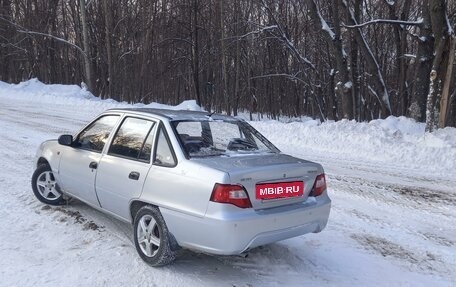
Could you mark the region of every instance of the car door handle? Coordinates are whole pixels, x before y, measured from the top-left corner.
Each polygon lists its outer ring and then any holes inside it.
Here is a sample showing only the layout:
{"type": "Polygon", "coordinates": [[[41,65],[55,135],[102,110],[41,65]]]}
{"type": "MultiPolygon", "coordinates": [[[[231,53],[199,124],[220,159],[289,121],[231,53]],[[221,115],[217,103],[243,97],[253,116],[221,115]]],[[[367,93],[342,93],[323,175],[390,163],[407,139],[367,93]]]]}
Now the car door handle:
{"type": "Polygon", "coordinates": [[[89,168],[93,169],[97,169],[98,165],[97,162],[90,162],[89,167],[89,168]]]}
{"type": "Polygon", "coordinates": [[[140,176],[140,173],[138,172],[133,171],[129,174],[129,178],[133,180],[138,180],[140,176]]]}

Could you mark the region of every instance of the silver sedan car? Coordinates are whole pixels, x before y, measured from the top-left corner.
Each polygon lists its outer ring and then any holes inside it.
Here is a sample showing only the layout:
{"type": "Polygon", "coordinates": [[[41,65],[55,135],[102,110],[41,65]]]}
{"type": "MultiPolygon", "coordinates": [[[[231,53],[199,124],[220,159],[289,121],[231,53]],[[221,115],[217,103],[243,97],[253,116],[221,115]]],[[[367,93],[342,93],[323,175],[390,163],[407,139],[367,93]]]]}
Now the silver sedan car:
{"type": "Polygon", "coordinates": [[[152,266],[166,265],[175,259],[176,251],[181,247],[213,254],[228,255],[242,254],[252,248],[308,233],[319,233],[327,224],[331,202],[328,196],[324,171],[321,165],[281,153],[275,146],[246,122],[233,117],[201,112],[138,108],[134,109],[114,109],[105,111],[75,135],[61,135],[58,140],[50,140],[41,144],[37,152],[36,169],[32,177],[33,192],[40,201],[47,204],[58,205],[73,197],[115,217],[133,224],[135,246],[141,258],[152,266]]]}

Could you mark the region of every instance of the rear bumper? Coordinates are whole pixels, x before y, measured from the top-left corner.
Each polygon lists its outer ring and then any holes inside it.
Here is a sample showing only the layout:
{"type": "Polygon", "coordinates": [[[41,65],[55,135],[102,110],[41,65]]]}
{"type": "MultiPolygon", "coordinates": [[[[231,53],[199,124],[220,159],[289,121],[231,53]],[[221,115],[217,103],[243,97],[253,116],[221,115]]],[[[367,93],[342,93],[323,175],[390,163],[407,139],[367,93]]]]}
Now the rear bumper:
{"type": "Polygon", "coordinates": [[[327,195],[323,195],[316,199],[310,196],[306,202],[287,206],[256,211],[252,209],[240,209],[232,205],[210,202],[205,217],[199,218],[168,210],[161,210],[170,231],[175,237],[178,243],[183,247],[194,249],[214,254],[227,255],[239,254],[251,248],[313,232],[319,232],[326,227],[330,211],[331,201],[327,195]]]}

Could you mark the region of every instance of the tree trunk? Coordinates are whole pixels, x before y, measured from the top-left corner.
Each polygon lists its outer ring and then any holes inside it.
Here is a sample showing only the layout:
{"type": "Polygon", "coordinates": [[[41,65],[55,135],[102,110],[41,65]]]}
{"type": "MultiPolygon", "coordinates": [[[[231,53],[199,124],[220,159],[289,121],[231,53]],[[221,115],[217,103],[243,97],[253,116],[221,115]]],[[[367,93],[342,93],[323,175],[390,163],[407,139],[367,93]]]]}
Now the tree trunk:
{"type": "MultiPolygon", "coordinates": [[[[350,53],[350,76],[353,82],[352,93],[353,104],[353,108],[356,120],[361,121],[362,119],[361,110],[362,112],[362,102],[363,104],[362,98],[360,94],[360,83],[359,62],[358,47],[356,44],[355,31],[351,30],[349,34],[350,40],[349,39],[350,45],[349,43],[350,53]]],[[[354,17],[356,21],[359,21],[362,6],[363,2],[362,0],[354,0],[354,17]]]]}
{"type": "MultiPolygon", "coordinates": [[[[369,71],[373,78],[374,87],[371,91],[378,98],[381,110],[381,116],[385,117],[391,114],[391,107],[388,92],[381,72],[380,67],[371,50],[360,28],[355,28],[355,37],[356,41],[362,52],[366,61],[369,71]]],[[[342,0],[347,12],[347,20],[350,25],[356,25],[358,24],[346,0],[342,0]]]]}
{"type": "Polygon", "coordinates": [[[225,41],[224,36],[225,38],[224,29],[224,1],[222,0],[218,0],[219,8],[220,20],[219,18],[220,27],[219,25],[220,33],[220,48],[221,70],[221,86],[222,84],[221,91],[221,96],[225,104],[225,108],[227,113],[230,115],[231,109],[230,102],[227,93],[227,84],[228,86],[227,79],[226,70],[225,47],[225,41]]]}
{"type": "MultiPolygon", "coordinates": [[[[10,52],[9,41],[11,41],[11,37],[12,31],[8,28],[6,24],[1,23],[0,27],[0,31],[2,31],[3,39],[0,36],[0,47],[2,47],[0,50],[0,57],[1,65],[0,80],[7,82],[10,81],[11,76],[9,72],[10,68],[9,69],[11,59],[10,52]],[[6,41],[3,46],[3,40],[6,41]]],[[[1,6],[0,6],[2,10],[5,15],[11,15],[11,0],[0,0],[1,6]]]]}
{"type": "Polygon", "coordinates": [[[82,36],[84,52],[84,64],[86,84],[89,91],[94,92],[93,76],[90,52],[89,38],[87,21],[86,16],[86,5],[85,0],[80,0],[80,14],[82,25],[82,36]]]}
{"type": "Polygon", "coordinates": [[[418,40],[418,48],[414,66],[415,71],[414,75],[415,83],[413,86],[411,104],[408,109],[409,111],[409,116],[420,122],[426,122],[426,104],[430,81],[429,74],[432,68],[434,39],[432,36],[432,29],[430,17],[429,6],[426,1],[423,1],[421,15],[423,22],[420,28],[420,32],[418,40]]]}
{"type": "MultiPolygon", "coordinates": [[[[394,36],[396,48],[396,67],[395,71],[397,82],[397,108],[395,113],[400,115],[405,113],[408,106],[408,94],[406,82],[407,70],[407,66],[406,59],[405,55],[407,51],[407,32],[404,26],[398,25],[393,25],[394,32],[394,36]]],[[[393,5],[388,5],[389,9],[390,19],[396,20],[407,21],[411,4],[411,0],[405,0],[403,6],[400,18],[400,20],[397,16],[397,11],[399,7],[399,3],[395,1],[393,5]]]]}
{"type": "Polygon", "coordinates": [[[426,123],[426,131],[430,132],[434,130],[440,118],[440,113],[446,113],[446,110],[440,110],[440,103],[442,99],[443,88],[445,85],[445,79],[451,80],[451,68],[449,71],[450,53],[454,53],[454,50],[450,51],[451,40],[453,36],[450,32],[451,30],[447,21],[446,4],[446,0],[430,0],[429,3],[430,16],[432,25],[432,29],[435,39],[434,48],[435,46],[435,55],[430,76],[429,94],[427,98],[426,123]]]}
{"type": "Polygon", "coordinates": [[[440,129],[446,126],[446,121],[449,110],[449,104],[448,106],[449,98],[449,90],[452,78],[453,65],[454,61],[456,43],[456,39],[453,34],[450,38],[450,46],[447,66],[442,93],[442,97],[440,103],[440,112],[438,125],[440,129]]]}
{"type": "Polygon", "coordinates": [[[315,0],[307,0],[308,11],[315,25],[320,27],[324,35],[325,42],[333,49],[336,65],[335,77],[337,82],[335,86],[335,91],[340,95],[342,104],[342,117],[348,119],[353,119],[353,104],[351,92],[352,84],[349,78],[349,74],[347,65],[347,61],[340,35],[339,6],[339,0],[332,0],[332,14],[334,27],[331,29],[322,17],[316,4],[315,0]]]}
{"type": "Polygon", "coordinates": [[[453,89],[453,92],[451,96],[450,97],[450,114],[449,114],[450,116],[448,120],[447,119],[448,125],[449,126],[456,127],[456,89],[453,89]]]}
{"type": "Polygon", "coordinates": [[[333,42],[333,48],[335,53],[337,69],[339,77],[339,81],[336,85],[336,89],[339,93],[341,95],[342,103],[343,118],[350,119],[354,119],[353,99],[352,94],[353,82],[350,80],[348,67],[347,62],[347,56],[344,50],[341,38],[340,22],[339,15],[339,0],[333,0],[332,3],[333,23],[335,36],[333,42]]]}
{"type": "Polygon", "coordinates": [[[113,66],[112,45],[111,41],[112,33],[111,28],[112,30],[112,18],[110,10],[110,4],[108,4],[108,0],[103,0],[103,8],[105,24],[105,41],[107,58],[108,76],[106,83],[107,83],[107,91],[103,98],[111,98],[114,96],[113,91],[114,75],[113,66]]]}
{"type": "MultiPolygon", "coordinates": [[[[235,46],[235,77],[234,90],[233,97],[234,95],[234,100],[232,105],[233,115],[236,116],[238,115],[238,107],[240,95],[240,78],[241,48],[241,43],[240,41],[236,41],[235,46]]],[[[235,35],[239,34],[239,19],[241,18],[239,14],[241,13],[240,8],[240,2],[236,0],[235,7],[235,35]]]]}
{"type": "Polygon", "coordinates": [[[198,0],[193,0],[193,17],[192,21],[193,31],[193,35],[192,56],[193,63],[192,68],[193,72],[194,90],[196,97],[197,104],[201,106],[202,105],[201,100],[200,87],[199,72],[200,68],[199,57],[200,57],[199,52],[199,48],[198,29],[199,31],[198,22],[198,12],[199,8],[198,0]]]}

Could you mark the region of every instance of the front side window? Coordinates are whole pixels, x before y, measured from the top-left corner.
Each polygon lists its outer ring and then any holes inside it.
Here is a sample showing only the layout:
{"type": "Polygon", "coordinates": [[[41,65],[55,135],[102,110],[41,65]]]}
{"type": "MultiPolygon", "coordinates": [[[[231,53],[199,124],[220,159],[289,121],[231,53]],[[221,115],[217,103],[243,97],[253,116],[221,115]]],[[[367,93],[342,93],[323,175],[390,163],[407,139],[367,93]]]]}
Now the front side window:
{"type": "Polygon", "coordinates": [[[180,141],[182,146],[189,157],[221,156],[219,155],[230,156],[250,154],[271,153],[279,152],[279,150],[275,147],[257,131],[248,124],[242,121],[226,120],[204,121],[177,121],[173,122],[177,136],[180,141]],[[194,132],[199,130],[199,133],[194,132]]]}
{"type": "Polygon", "coordinates": [[[151,140],[148,136],[151,132],[154,122],[147,120],[130,117],[127,117],[123,122],[114,137],[111,145],[107,154],[133,159],[140,159],[148,162],[150,158],[150,152],[151,140]]]}
{"type": "Polygon", "coordinates": [[[119,118],[119,115],[106,115],[108,116],[103,116],[94,122],[79,134],[75,142],[75,146],[80,148],[96,152],[101,152],[110,134],[113,129],[119,118]]]}

